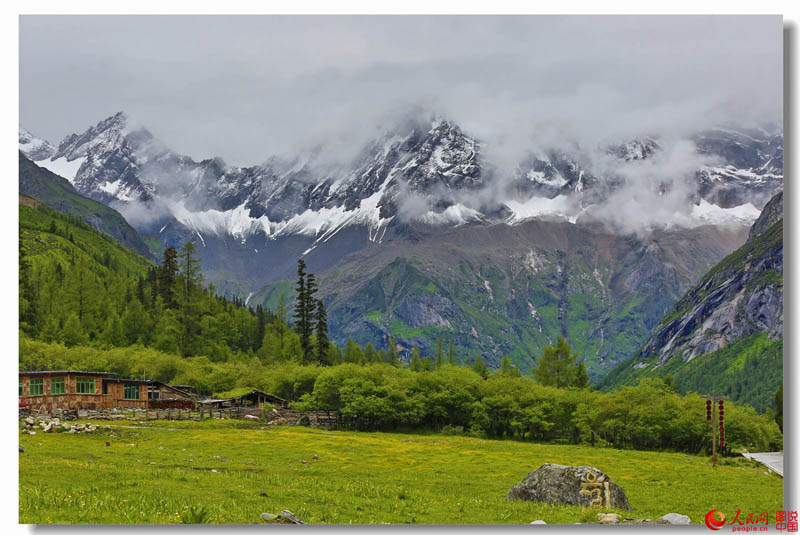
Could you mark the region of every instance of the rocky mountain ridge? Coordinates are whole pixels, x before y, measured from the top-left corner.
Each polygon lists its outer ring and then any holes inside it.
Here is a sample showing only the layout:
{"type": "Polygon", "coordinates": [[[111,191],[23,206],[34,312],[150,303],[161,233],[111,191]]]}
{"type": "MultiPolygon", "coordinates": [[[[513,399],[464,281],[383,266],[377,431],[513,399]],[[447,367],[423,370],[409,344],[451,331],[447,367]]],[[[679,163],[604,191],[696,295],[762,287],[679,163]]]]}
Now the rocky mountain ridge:
{"type": "Polygon", "coordinates": [[[304,257],[311,271],[317,273],[330,315],[332,339],[342,344],[350,337],[363,344],[385,345],[391,332],[406,350],[416,343],[429,355],[439,337],[454,341],[463,360],[481,353],[491,366],[505,355],[524,368],[533,364],[542,347],[564,334],[579,349],[594,379],[637,350],[661,317],[712,266],[745,241],[747,228],[767,201],[761,198],[782,186],[781,133],[711,130],[698,133],[692,143],[714,166],[706,165],[684,177],[659,181],[657,194],[669,195],[674,187],[686,194],[682,224],[632,234],[607,227],[596,215],[610,196],[631,184],[630,166],[659,166],[670,141],[647,136],[589,151],[572,145],[533,150],[509,173],[484,160],[485,145],[445,119],[412,121],[374,139],[350,165],[331,165],[315,152],[288,158],[273,157],[252,167],[233,167],[218,158],[199,161],[174,153],[143,128],[136,128],[120,113],[79,134],[69,136],[36,163],[64,175],[82,194],[119,209],[139,231],[155,235],[164,246],[196,240],[206,276],[220,292],[242,296],[251,305],[275,306],[278,295],[289,294],[297,258],[304,257]]]}
{"type": "Polygon", "coordinates": [[[673,312],[661,322],[660,327],[644,345],[637,358],[649,359],[656,358],[659,365],[676,356],[687,362],[699,355],[710,353],[756,332],[766,332],[770,338],[783,337],[783,264],[782,191],[769,204],[769,210],[765,211],[753,226],[748,242],[716,266],[676,304],[673,312]]]}
{"type": "MultiPolygon", "coordinates": [[[[182,233],[233,237],[246,241],[254,236],[313,235],[318,243],[347,226],[368,226],[371,238],[377,241],[391,222],[423,221],[429,224],[452,226],[478,221],[516,223],[532,217],[592,218],[592,209],[623,183],[625,179],[593,161],[607,156],[614,167],[657,157],[663,148],[659,140],[646,136],[593,151],[574,146],[533,149],[510,174],[484,160],[482,143],[462,131],[458,125],[443,119],[411,121],[376,138],[350,165],[325,165],[314,152],[290,158],[271,157],[260,165],[233,168],[218,158],[199,161],[174,153],[142,127],[134,127],[122,111],[79,134],[68,135],[53,152],[44,141],[34,142],[21,129],[20,148],[33,160],[68,179],[83,194],[129,213],[149,209],[148,217],[131,218],[140,230],[157,234],[167,223],[184,227],[182,233]]],[[[750,206],[747,217],[751,218],[782,185],[782,133],[718,128],[697,133],[692,139],[698,153],[710,157],[717,165],[706,165],[697,170],[686,207],[696,224],[708,223],[700,209],[713,210],[716,221],[742,215],[733,209],[750,206]]]]}

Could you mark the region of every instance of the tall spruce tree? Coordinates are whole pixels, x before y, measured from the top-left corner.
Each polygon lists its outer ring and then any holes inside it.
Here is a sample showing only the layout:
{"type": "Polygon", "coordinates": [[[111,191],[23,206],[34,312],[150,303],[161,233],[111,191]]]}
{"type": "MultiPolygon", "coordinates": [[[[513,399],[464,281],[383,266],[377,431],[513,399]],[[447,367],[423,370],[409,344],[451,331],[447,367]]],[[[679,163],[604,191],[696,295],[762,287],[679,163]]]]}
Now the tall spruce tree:
{"type": "Polygon", "coordinates": [[[449,343],[448,352],[448,356],[447,360],[448,364],[452,365],[456,365],[457,364],[455,347],[452,341],[452,339],[449,343]]]}
{"type": "Polygon", "coordinates": [[[200,263],[196,256],[196,248],[194,242],[188,241],[182,247],[179,255],[180,263],[180,301],[182,330],[181,345],[181,351],[184,356],[192,356],[197,354],[198,349],[197,345],[200,328],[200,320],[199,299],[202,288],[202,276],[200,272],[200,263]]]}
{"type": "Polygon", "coordinates": [[[311,360],[312,356],[312,343],[313,319],[315,304],[313,295],[316,291],[316,286],[313,274],[306,273],[306,264],[302,259],[298,259],[298,263],[295,306],[293,315],[294,323],[294,328],[300,339],[303,354],[305,360],[311,360]]]}
{"type": "Polygon", "coordinates": [[[315,326],[316,328],[316,359],[320,364],[327,365],[333,364],[330,360],[330,342],[328,336],[327,314],[322,300],[316,300],[315,326]]]}
{"type": "Polygon", "coordinates": [[[387,362],[393,366],[400,367],[401,363],[399,358],[396,341],[394,335],[390,333],[388,342],[387,353],[387,362]]]}
{"type": "Polygon", "coordinates": [[[161,264],[157,270],[156,276],[158,288],[158,294],[161,298],[165,308],[170,309],[178,309],[177,292],[178,253],[175,247],[170,246],[164,250],[161,264]]]}

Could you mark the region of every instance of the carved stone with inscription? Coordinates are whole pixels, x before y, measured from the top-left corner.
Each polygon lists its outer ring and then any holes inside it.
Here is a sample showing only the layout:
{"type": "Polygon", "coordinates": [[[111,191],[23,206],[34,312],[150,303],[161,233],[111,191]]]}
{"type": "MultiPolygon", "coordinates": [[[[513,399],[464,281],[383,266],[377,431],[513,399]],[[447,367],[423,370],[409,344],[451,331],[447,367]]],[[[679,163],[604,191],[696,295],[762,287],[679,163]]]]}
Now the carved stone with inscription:
{"type": "Polygon", "coordinates": [[[508,500],[520,500],[542,502],[554,504],[577,505],[607,509],[631,509],[623,489],[617,485],[605,474],[592,466],[568,466],[548,463],[531,472],[507,493],[508,500]]]}

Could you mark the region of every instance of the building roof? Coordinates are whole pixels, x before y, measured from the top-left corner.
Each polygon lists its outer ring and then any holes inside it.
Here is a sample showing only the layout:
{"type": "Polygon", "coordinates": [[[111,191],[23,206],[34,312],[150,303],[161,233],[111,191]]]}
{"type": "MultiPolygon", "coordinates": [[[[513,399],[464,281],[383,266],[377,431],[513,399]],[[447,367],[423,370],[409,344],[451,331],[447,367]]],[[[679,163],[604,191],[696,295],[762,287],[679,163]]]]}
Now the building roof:
{"type": "Polygon", "coordinates": [[[104,379],[105,381],[117,383],[124,382],[124,383],[147,384],[157,383],[157,381],[150,380],[136,379],[125,378],[113,377],[109,377],[104,379]]]}
{"type": "Polygon", "coordinates": [[[63,370],[45,371],[34,371],[26,370],[24,371],[19,371],[19,375],[81,375],[100,376],[107,377],[116,376],[116,373],[108,372],[86,371],[63,370]]]}
{"type": "Polygon", "coordinates": [[[285,401],[277,396],[253,389],[251,392],[235,397],[223,399],[215,399],[211,398],[198,401],[201,403],[205,403],[209,404],[230,402],[239,400],[249,398],[255,395],[260,395],[277,401],[281,403],[285,403],[285,401]]]}

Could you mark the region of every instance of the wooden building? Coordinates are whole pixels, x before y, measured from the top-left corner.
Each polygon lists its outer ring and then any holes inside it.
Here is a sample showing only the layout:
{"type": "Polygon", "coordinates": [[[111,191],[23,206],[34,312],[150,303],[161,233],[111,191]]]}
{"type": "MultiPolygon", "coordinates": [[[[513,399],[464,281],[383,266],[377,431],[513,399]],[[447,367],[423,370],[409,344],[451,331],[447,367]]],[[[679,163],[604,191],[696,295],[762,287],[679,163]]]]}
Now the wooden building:
{"type": "Polygon", "coordinates": [[[160,382],[149,380],[123,379],[113,373],[63,370],[64,371],[19,371],[19,407],[36,411],[49,412],[55,410],[134,408],[194,408],[195,396],[160,382]]]}
{"type": "Polygon", "coordinates": [[[257,408],[262,408],[266,402],[276,407],[286,407],[286,401],[274,395],[257,390],[254,390],[250,392],[237,397],[224,399],[208,399],[200,400],[199,403],[206,407],[213,408],[214,410],[218,409],[238,407],[257,408]]]}

